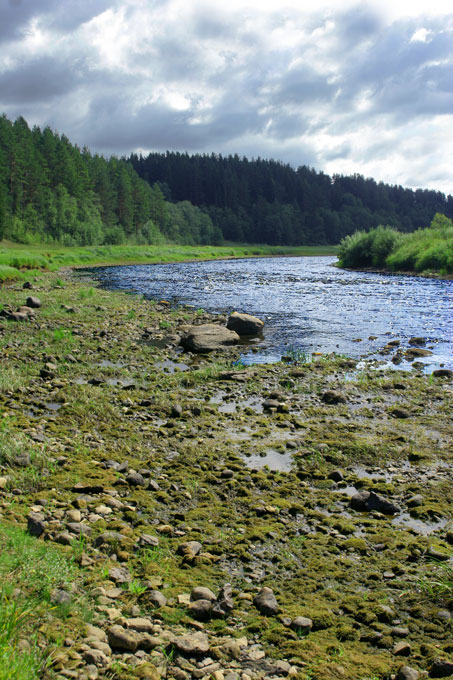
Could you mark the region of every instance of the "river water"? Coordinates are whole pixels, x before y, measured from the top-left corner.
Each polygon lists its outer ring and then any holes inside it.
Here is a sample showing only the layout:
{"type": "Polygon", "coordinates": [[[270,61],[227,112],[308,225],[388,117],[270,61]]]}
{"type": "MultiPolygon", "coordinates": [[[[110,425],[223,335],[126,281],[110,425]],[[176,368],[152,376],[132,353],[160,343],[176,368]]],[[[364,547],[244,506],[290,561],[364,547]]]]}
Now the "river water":
{"type": "MultiPolygon", "coordinates": [[[[151,299],[191,305],[215,313],[244,312],[258,316],[265,321],[264,337],[258,343],[244,346],[243,363],[269,362],[276,361],[290,349],[294,352],[341,353],[351,357],[374,356],[389,340],[399,339],[403,349],[408,347],[409,337],[416,336],[426,337],[426,347],[434,351],[432,356],[421,359],[428,373],[440,365],[453,368],[453,281],[406,276],[345,271],[334,267],[335,257],[292,257],[288,258],[269,258],[149,265],[116,266],[90,269],[90,276],[95,278],[106,288],[128,290],[151,299]]],[[[400,368],[411,368],[409,362],[403,362],[400,368]]]]}

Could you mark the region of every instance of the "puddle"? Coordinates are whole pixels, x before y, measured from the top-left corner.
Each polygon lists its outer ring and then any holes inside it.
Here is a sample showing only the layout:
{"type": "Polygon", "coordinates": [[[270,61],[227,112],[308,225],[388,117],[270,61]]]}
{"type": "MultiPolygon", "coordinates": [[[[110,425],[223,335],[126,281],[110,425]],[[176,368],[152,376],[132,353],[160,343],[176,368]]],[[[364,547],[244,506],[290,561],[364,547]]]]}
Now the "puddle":
{"type": "Polygon", "coordinates": [[[229,395],[225,391],[221,390],[211,397],[209,402],[210,404],[219,405],[218,411],[222,413],[234,413],[238,409],[250,408],[256,413],[263,413],[262,398],[252,396],[242,400],[237,400],[229,399],[229,395]]]}
{"type": "Polygon", "coordinates": [[[352,486],[347,486],[330,490],[334,493],[337,493],[346,495],[350,497],[351,497],[358,493],[358,491],[356,487],[352,486]]]}
{"type": "Polygon", "coordinates": [[[419,534],[428,535],[443,528],[447,525],[448,521],[447,519],[441,519],[435,522],[426,521],[413,518],[406,512],[392,520],[392,524],[398,526],[403,526],[404,528],[408,528],[419,534]]]}
{"type": "Polygon", "coordinates": [[[254,469],[261,469],[266,466],[271,470],[285,471],[287,472],[291,470],[293,462],[291,453],[279,453],[278,451],[271,449],[266,449],[266,456],[255,455],[243,457],[247,467],[254,469]]]}
{"type": "Polygon", "coordinates": [[[379,471],[370,470],[359,464],[355,464],[357,465],[352,466],[352,473],[359,479],[370,479],[388,482],[392,481],[393,474],[386,471],[379,470],[379,471]]]}
{"type": "Polygon", "coordinates": [[[162,370],[167,373],[173,374],[176,372],[181,372],[185,371],[190,370],[190,366],[182,362],[178,362],[168,359],[161,362],[154,364],[154,367],[162,370]]]}
{"type": "Polygon", "coordinates": [[[102,360],[96,365],[99,367],[104,367],[121,368],[125,366],[125,363],[121,362],[113,362],[109,360],[102,360]]]}

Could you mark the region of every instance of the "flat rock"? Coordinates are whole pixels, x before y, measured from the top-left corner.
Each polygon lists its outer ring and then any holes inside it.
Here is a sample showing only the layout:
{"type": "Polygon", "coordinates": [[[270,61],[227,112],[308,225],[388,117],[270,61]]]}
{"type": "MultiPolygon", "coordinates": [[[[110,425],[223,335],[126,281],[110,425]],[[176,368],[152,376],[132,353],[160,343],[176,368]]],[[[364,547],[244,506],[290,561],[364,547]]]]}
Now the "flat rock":
{"type": "Polygon", "coordinates": [[[42,305],[40,299],[34,296],[28,296],[26,302],[26,306],[32,308],[40,308],[42,305]]]}
{"type": "Polygon", "coordinates": [[[180,344],[187,350],[200,353],[223,349],[226,347],[234,345],[238,343],[240,338],[236,332],[227,329],[226,327],[215,324],[203,324],[198,326],[192,326],[182,335],[180,344]]]}
{"type": "Polygon", "coordinates": [[[227,323],[227,329],[234,331],[240,336],[253,335],[261,333],[265,323],[260,319],[251,315],[243,313],[233,312],[229,317],[227,323]]]}
{"type": "Polygon", "coordinates": [[[176,637],[174,641],[174,645],[179,652],[186,655],[202,655],[208,653],[210,648],[208,637],[206,634],[199,632],[193,634],[184,636],[176,637]]]}
{"type": "Polygon", "coordinates": [[[420,676],[419,672],[415,669],[408,666],[403,666],[399,668],[397,675],[397,680],[418,680],[420,676]]]}
{"type": "Polygon", "coordinates": [[[343,394],[338,391],[334,390],[327,390],[322,394],[321,399],[325,404],[333,405],[342,403],[346,403],[346,398],[343,394]]]}

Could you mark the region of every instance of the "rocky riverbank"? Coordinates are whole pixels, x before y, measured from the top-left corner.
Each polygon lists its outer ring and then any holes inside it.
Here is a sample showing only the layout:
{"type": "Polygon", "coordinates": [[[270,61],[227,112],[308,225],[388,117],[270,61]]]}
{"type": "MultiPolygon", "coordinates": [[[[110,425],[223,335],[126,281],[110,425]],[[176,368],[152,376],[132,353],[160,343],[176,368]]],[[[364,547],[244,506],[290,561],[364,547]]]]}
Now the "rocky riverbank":
{"type": "MultiPolygon", "coordinates": [[[[241,352],[234,344],[208,354],[182,352],[181,338],[187,338],[190,326],[227,322],[192,308],[171,308],[168,304],[90,287],[85,282],[48,275],[33,283],[30,291],[17,284],[1,288],[0,340],[2,344],[0,501],[3,550],[16,550],[10,527],[23,526],[36,544],[47,546],[74,570],[52,583],[49,608],[28,622],[38,630],[37,645],[51,649],[50,661],[42,676],[80,680],[150,678],[237,680],[291,677],[316,680],[445,677],[453,675],[452,495],[453,453],[451,445],[452,377],[447,370],[431,376],[394,370],[382,373],[347,358],[318,356],[307,364],[288,356],[289,363],[244,367],[238,361],[241,352]]],[[[19,600],[34,588],[32,567],[29,579],[15,584],[15,570],[3,575],[19,600]]],[[[27,628],[14,643],[25,649],[31,645],[27,628]]]]}

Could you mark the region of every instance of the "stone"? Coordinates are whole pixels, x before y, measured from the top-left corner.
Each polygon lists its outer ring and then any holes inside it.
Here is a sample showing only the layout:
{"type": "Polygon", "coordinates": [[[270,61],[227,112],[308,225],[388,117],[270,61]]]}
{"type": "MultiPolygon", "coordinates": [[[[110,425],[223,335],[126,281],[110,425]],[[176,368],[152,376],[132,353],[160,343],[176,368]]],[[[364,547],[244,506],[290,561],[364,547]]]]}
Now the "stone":
{"type": "Polygon", "coordinates": [[[42,535],[45,532],[46,526],[44,515],[40,513],[30,513],[27,519],[27,529],[30,535],[38,537],[42,535]]]}
{"type": "Polygon", "coordinates": [[[72,533],[78,535],[84,535],[88,536],[91,535],[91,528],[89,525],[77,522],[69,522],[67,525],[67,529],[72,533]]]}
{"type": "Polygon", "coordinates": [[[149,547],[156,547],[159,545],[159,541],[158,537],[147,534],[142,534],[139,538],[138,542],[140,546],[149,547]]]}
{"type": "Polygon", "coordinates": [[[100,650],[94,649],[90,649],[85,651],[82,655],[83,660],[87,662],[88,664],[92,664],[97,667],[102,667],[107,666],[109,662],[109,658],[100,650]]]}
{"type": "Polygon", "coordinates": [[[376,511],[388,515],[396,514],[401,511],[398,506],[392,502],[385,499],[374,492],[366,491],[361,491],[350,498],[350,505],[353,509],[364,512],[376,511]]]}
{"type": "Polygon", "coordinates": [[[201,621],[207,621],[211,617],[211,613],[213,604],[210,600],[204,599],[200,599],[190,602],[189,607],[189,613],[195,618],[201,621]]]}
{"type": "Polygon", "coordinates": [[[40,308],[42,305],[40,299],[34,296],[28,296],[26,302],[26,306],[30,307],[31,308],[40,308]]]}
{"type": "Polygon", "coordinates": [[[126,539],[126,537],[118,532],[112,531],[107,531],[95,538],[94,545],[96,547],[100,547],[106,544],[110,544],[111,545],[117,543],[122,544],[126,539]]]}
{"type": "Polygon", "coordinates": [[[234,603],[232,597],[232,588],[230,584],[225,584],[221,589],[217,597],[216,603],[214,605],[212,611],[213,615],[220,618],[225,617],[232,611],[234,607],[234,603]]]}
{"type": "Polygon", "coordinates": [[[23,452],[14,457],[13,461],[14,465],[18,466],[19,467],[28,467],[31,463],[31,461],[30,454],[26,452],[23,452]]]}
{"type": "Polygon", "coordinates": [[[155,607],[159,608],[167,605],[167,598],[160,592],[156,590],[152,590],[147,593],[147,601],[155,607]]]}
{"type": "Polygon", "coordinates": [[[227,323],[227,329],[234,331],[240,336],[257,335],[262,332],[265,323],[260,319],[254,316],[247,314],[234,312],[229,315],[227,323]]]}
{"type": "Polygon", "coordinates": [[[259,610],[261,614],[265,615],[270,616],[276,615],[279,611],[279,607],[276,599],[272,589],[267,587],[263,587],[253,600],[255,607],[259,610]]]}
{"type": "Polygon", "coordinates": [[[72,600],[71,594],[61,589],[55,589],[51,594],[51,601],[53,604],[64,605],[69,605],[72,600]]]}
{"type": "Polygon", "coordinates": [[[401,656],[409,656],[411,652],[411,646],[408,642],[402,641],[400,641],[394,645],[393,650],[392,650],[394,655],[401,656]]]}
{"type": "Polygon", "coordinates": [[[126,482],[131,486],[145,486],[146,484],[144,477],[138,472],[131,472],[127,475],[126,480],[126,482]]]}
{"type": "Polygon", "coordinates": [[[129,571],[126,567],[113,567],[109,569],[109,578],[115,582],[120,584],[127,583],[131,583],[132,577],[129,571]]]}
{"type": "Polygon", "coordinates": [[[444,377],[453,378],[453,371],[449,369],[448,369],[440,368],[442,369],[437,369],[433,371],[432,375],[435,377],[444,377]]]}
{"type": "Polygon", "coordinates": [[[299,616],[292,620],[290,626],[294,631],[299,632],[308,633],[311,629],[313,625],[313,621],[309,618],[299,616]]]}
{"type": "Polygon", "coordinates": [[[419,672],[415,669],[408,666],[403,666],[398,669],[397,680],[418,680],[420,676],[419,672]]]}
{"type": "Polygon", "coordinates": [[[177,550],[177,554],[183,556],[187,560],[192,560],[200,553],[202,546],[198,541],[189,541],[179,545],[177,550]]]}
{"type": "Polygon", "coordinates": [[[129,629],[132,629],[138,632],[142,632],[151,633],[154,631],[154,625],[151,620],[143,617],[137,617],[133,618],[127,619],[126,624],[129,629]]]}
{"type": "Polygon", "coordinates": [[[180,344],[187,350],[199,353],[209,352],[237,344],[240,338],[236,332],[227,329],[226,327],[215,324],[203,324],[198,326],[192,326],[181,336],[180,344]]]}
{"type": "Polygon", "coordinates": [[[190,635],[175,637],[174,644],[177,650],[181,653],[189,656],[194,655],[202,655],[208,653],[210,648],[208,637],[205,633],[198,632],[190,635]]]}
{"type": "Polygon", "coordinates": [[[321,399],[324,403],[331,405],[342,403],[346,403],[346,397],[341,393],[337,391],[333,390],[327,390],[322,394],[321,399]]]}
{"type": "Polygon", "coordinates": [[[195,601],[203,599],[203,600],[207,600],[211,602],[215,602],[217,598],[213,592],[209,588],[201,586],[197,586],[192,589],[190,596],[191,601],[195,601]]]}
{"type": "Polygon", "coordinates": [[[139,635],[134,631],[126,629],[119,625],[112,625],[107,632],[108,641],[112,649],[130,652],[134,653],[137,649],[139,641],[139,635]]]}
{"type": "Polygon", "coordinates": [[[331,481],[338,482],[343,481],[344,477],[343,472],[340,470],[335,470],[331,472],[330,472],[328,476],[328,479],[333,480],[331,481]]]}
{"type": "Polygon", "coordinates": [[[449,677],[453,675],[453,661],[445,660],[447,659],[436,658],[433,662],[430,669],[430,677],[436,678],[440,678],[449,677]]]}

